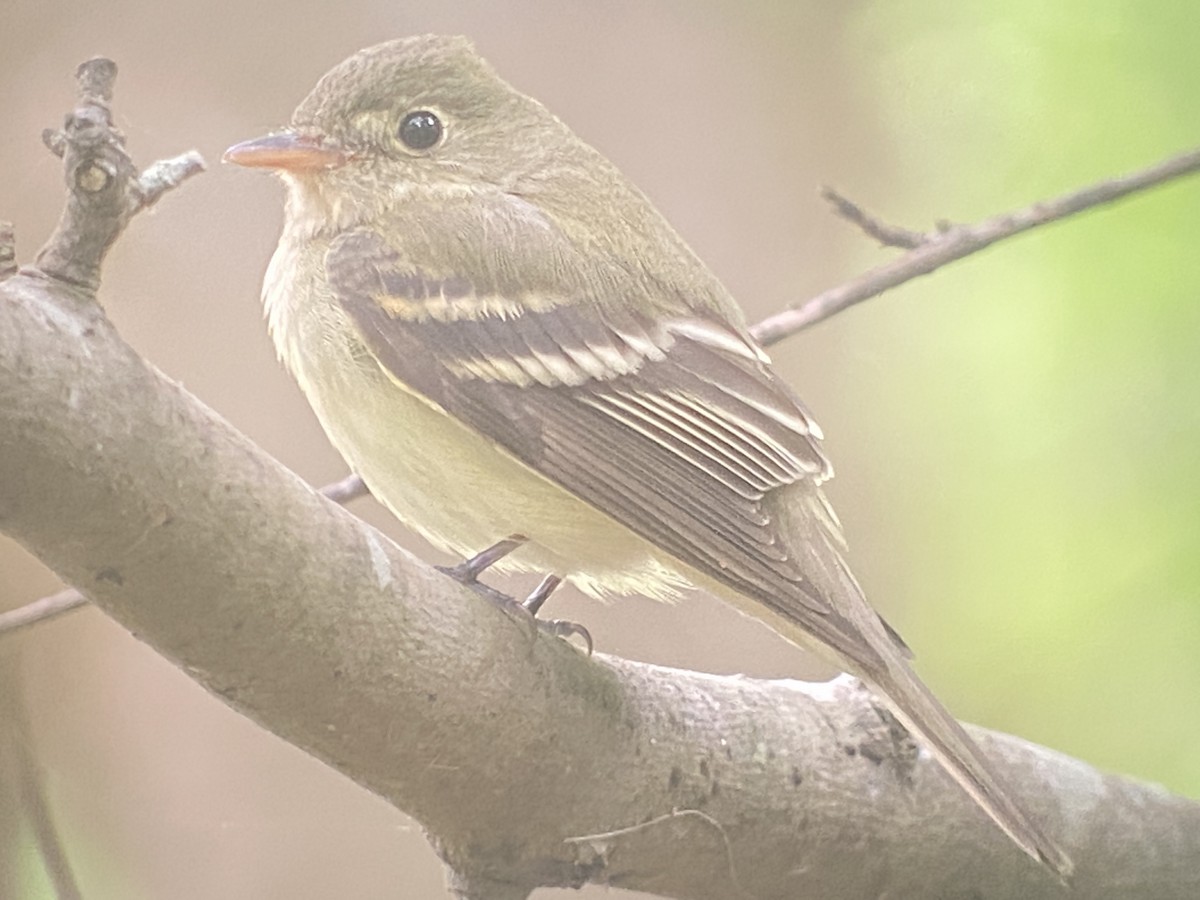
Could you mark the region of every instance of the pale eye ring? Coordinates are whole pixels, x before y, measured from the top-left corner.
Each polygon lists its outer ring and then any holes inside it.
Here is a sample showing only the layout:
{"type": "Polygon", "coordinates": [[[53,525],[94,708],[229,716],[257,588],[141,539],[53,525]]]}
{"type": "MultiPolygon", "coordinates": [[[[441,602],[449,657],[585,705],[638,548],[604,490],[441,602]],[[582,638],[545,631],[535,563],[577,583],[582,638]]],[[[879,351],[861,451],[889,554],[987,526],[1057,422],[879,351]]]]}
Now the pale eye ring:
{"type": "Polygon", "coordinates": [[[438,143],[442,136],[444,128],[441,121],[437,115],[431,111],[423,109],[407,113],[400,122],[397,133],[401,142],[410,149],[420,151],[429,149],[438,143]]]}

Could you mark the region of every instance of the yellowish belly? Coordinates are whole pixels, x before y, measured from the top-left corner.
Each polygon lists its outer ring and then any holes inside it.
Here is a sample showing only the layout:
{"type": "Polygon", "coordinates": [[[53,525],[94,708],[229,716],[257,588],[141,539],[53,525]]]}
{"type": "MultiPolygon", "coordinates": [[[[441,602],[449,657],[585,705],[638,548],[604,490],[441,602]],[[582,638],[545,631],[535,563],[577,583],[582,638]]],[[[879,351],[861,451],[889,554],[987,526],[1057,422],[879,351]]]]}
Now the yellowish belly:
{"type": "Polygon", "coordinates": [[[357,359],[325,343],[317,353],[303,352],[293,368],[331,441],[373,492],[400,520],[438,547],[459,556],[469,556],[516,532],[527,536],[529,543],[496,566],[502,571],[526,571],[563,576],[594,597],[634,594],[672,600],[688,582],[674,571],[676,564],[645,540],[530,469],[469,428],[396,384],[370,358],[357,359]]]}

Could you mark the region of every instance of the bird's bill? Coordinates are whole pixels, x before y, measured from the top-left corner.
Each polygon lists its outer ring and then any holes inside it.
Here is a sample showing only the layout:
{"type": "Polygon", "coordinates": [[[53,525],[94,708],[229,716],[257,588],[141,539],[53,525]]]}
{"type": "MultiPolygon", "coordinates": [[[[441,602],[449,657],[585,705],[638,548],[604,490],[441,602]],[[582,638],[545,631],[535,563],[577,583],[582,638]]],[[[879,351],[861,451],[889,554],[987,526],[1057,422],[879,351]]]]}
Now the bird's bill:
{"type": "Polygon", "coordinates": [[[336,168],[344,164],[351,158],[351,154],[344,148],[321,135],[285,131],[238,143],[226,150],[222,158],[224,162],[231,163],[246,167],[276,169],[292,172],[304,172],[336,168]]]}

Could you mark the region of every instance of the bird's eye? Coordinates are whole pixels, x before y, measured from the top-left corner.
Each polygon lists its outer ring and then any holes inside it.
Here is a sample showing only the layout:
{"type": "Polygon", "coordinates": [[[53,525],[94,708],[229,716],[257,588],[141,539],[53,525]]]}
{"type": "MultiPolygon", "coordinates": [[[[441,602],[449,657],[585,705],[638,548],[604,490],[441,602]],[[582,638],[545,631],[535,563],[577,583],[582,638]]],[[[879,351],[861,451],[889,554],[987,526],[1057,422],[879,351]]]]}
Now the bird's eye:
{"type": "Polygon", "coordinates": [[[434,146],[441,138],[443,131],[443,126],[437,115],[427,110],[412,111],[403,117],[398,129],[398,135],[401,141],[409,148],[415,150],[425,150],[434,146]]]}

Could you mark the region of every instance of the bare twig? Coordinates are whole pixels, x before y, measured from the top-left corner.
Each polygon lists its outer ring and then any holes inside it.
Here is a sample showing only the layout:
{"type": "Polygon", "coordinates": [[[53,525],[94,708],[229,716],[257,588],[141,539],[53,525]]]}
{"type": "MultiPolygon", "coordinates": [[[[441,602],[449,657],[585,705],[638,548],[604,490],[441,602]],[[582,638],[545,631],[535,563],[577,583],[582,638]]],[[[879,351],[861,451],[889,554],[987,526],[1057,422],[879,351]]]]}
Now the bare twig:
{"type": "Polygon", "coordinates": [[[201,155],[193,150],[169,159],[156,161],[143,171],[137,180],[140,210],[153,205],[166,192],[175,188],[185,180],[205,170],[205,163],[201,155]]]}
{"type": "Polygon", "coordinates": [[[124,137],[113,125],[109,106],[117,70],[112,60],[97,58],[82,63],[77,71],[77,107],[67,117],[62,131],[46,131],[42,137],[48,148],[63,159],[69,198],[55,231],[38,256],[34,273],[83,288],[91,300],[99,284],[101,262],[110,247],[135,214],[159,198],[163,192],[203,169],[203,160],[193,152],[154,166],[140,178],[124,147],[124,137]]]}
{"type": "Polygon", "coordinates": [[[356,474],[351,474],[336,482],[331,483],[321,488],[320,492],[327,498],[340,505],[345,505],[355,499],[368,495],[369,491],[362,479],[356,474]]]}
{"type": "MultiPolygon", "coordinates": [[[[899,258],[875,268],[852,280],[822,293],[800,305],[770,316],[753,327],[754,336],[764,345],[771,345],[799,331],[812,326],[860,302],[1022,232],[1122,198],[1200,170],[1200,149],[1195,149],[1125,176],[1114,178],[971,225],[949,226],[928,236],[921,244],[899,258]]],[[[874,221],[864,213],[861,220],[848,216],[867,231],[865,220],[874,221]]]]}
{"type": "Polygon", "coordinates": [[[111,60],[96,58],[82,63],[77,70],[77,106],[67,117],[62,131],[46,131],[42,138],[51,152],[64,159],[68,198],[56,230],[38,256],[37,267],[44,275],[84,287],[93,293],[98,286],[100,267],[104,255],[128,222],[131,206],[129,194],[133,164],[124,149],[123,137],[112,125],[109,103],[117,69],[111,60]]]}
{"type": "MultiPolygon", "coordinates": [[[[0,614],[0,636],[37,624],[44,622],[89,604],[88,598],[72,587],[54,594],[44,597],[12,610],[0,614]]],[[[369,493],[366,486],[358,475],[353,474],[320,488],[320,493],[337,504],[344,505],[369,493]]]]}
{"type": "Polygon", "coordinates": [[[735,856],[727,829],[716,819],[700,809],[674,809],[667,813],[633,825],[598,833],[563,838],[565,843],[581,847],[586,846],[594,854],[603,858],[611,855],[615,845],[625,838],[636,837],[642,832],[685,819],[693,819],[702,823],[720,838],[730,887],[738,896],[753,899],[753,895],[748,894],[742,886],[738,875],[735,856]]]}
{"type": "Polygon", "coordinates": [[[856,203],[829,186],[823,186],[820,191],[821,196],[832,204],[835,212],[884,245],[904,249],[913,249],[927,242],[931,238],[926,234],[890,224],[869,213],[856,203]]]}
{"type": "Polygon", "coordinates": [[[17,631],[29,626],[47,621],[88,604],[88,599],[75,589],[69,588],[59,592],[39,599],[0,614],[0,635],[17,631]]]}

